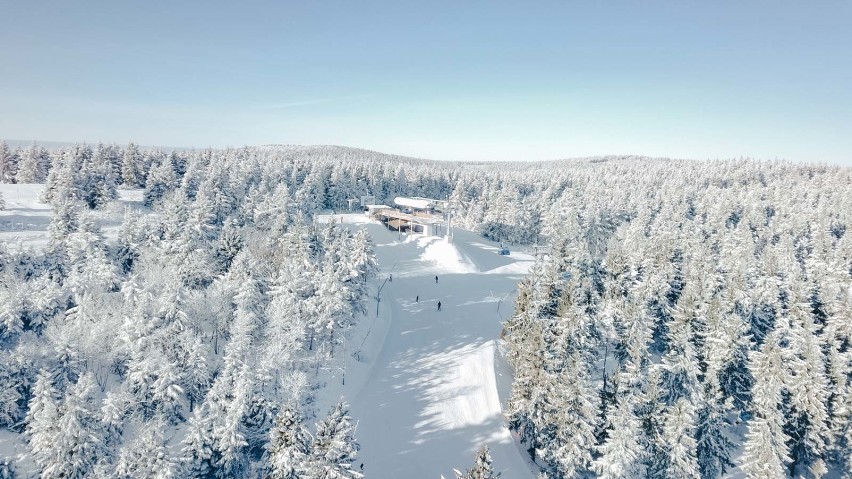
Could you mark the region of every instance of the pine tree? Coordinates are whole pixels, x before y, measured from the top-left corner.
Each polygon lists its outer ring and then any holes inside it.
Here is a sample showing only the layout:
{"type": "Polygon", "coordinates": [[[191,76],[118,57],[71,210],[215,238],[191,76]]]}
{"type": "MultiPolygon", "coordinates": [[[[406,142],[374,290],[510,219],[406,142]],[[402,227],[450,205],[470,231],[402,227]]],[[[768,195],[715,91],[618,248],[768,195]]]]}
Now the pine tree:
{"type": "Polygon", "coordinates": [[[145,183],[142,153],[139,150],[138,146],[131,142],[125,149],[122,160],[121,173],[121,179],[125,188],[140,188],[144,187],[145,183]]]}
{"type": "MultiPolygon", "coordinates": [[[[118,271],[110,259],[108,248],[99,226],[95,224],[91,217],[85,216],[78,220],[76,231],[69,232],[65,240],[68,273],[65,285],[73,293],[79,294],[92,293],[100,293],[114,290],[118,283],[118,271]]],[[[58,224],[56,229],[65,229],[70,226],[58,224]]],[[[73,213],[69,213],[69,220],[73,222],[73,213]]]]}
{"type": "Polygon", "coordinates": [[[223,397],[217,397],[218,388],[215,382],[207,401],[212,401],[212,406],[214,425],[213,431],[217,449],[220,457],[217,463],[219,476],[224,478],[245,476],[248,466],[248,453],[249,449],[248,434],[245,419],[249,412],[250,396],[253,391],[254,374],[244,364],[233,381],[233,391],[223,397]]]}
{"type": "Polygon", "coordinates": [[[56,207],[63,204],[76,202],[80,200],[82,196],[79,186],[76,182],[78,169],[82,164],[82,160],[79,161],[78,154],[81,150],[77,149],[72,151],[68,150],[60,152],[56,157],[46,179],[45,187],[40,196],[40,201],[50,204],[56,207]]]}
{"type": "Polygon", "coordinates": [[[7,457],[3,457],[5,458],[0,459],[0,479],[15,479],[18,477],[17,472],[17,468],[12,460],[7,457]]]}
{"type": "Polygon", "coordinates": [[[696,421],[696,455],[700,474],[702,479],[714,479],[720,477],[735,465],[730,460],[730,451],[736,446],[731,440],[727,432],[729,427],[725,417],[726,410],[730,408],[722,398],[721,393],[716,385],[709,384],[705,386],[705,395],[701,402],[696,421]]]}
{"type": "Polygon", "coordinates": [[[177,182],[175,173],[171,162],[166,159],[152,168],[146,180],[143,196],[143,204],[149,208],[160,201],[166,193],[174,188],[177,182]]]}
{"type": "Polygon", "coordinates": [[[33,143],[24,153],[19,164],[16,179],[16,183],[42,183],[46,178],[50,163],[49,157],[46,151],[33,143]]]}
{"type": "Polygon", "coordinates": [[[556,472],[562,477],[575,477],[589,470],[592,460],[593,447],[596,441],[595,435],[596,413],[594,402],[596,391],[590,379],[592,375],[591,360],[596,343],[594,329],[583,305],[573,303],[581,301],[582,295],[579,291],[563,291],[558,301],[557,316],[552,322],[547,323],[545,342],[547,346],[543,389],[547,397],[546,401],[549,419],[540,422],[537,429],[549,432],[538,436],[542,457],[555,467],[556,472]]]}
{"type": "Polygon", "coordinates": [[[637,479],[645,477],[647,471],[645,463],[645,448],[641,441],[643,436],[640,422],[633,410],[634,399],[632,395],[624,394],[619,399],[609,419],[612,426],[612,433],[606,441],[598,449],[599,457],[593,462],[592,469],[603,479],[615,478],[632,479],[637,479]]]}
{"type": "Polygon", "coordinates": [[[741,465],[742,469],[751,477],[760,478],[771,478],[784,477],[786,472],[785,465],[790,461],[788,439],[783,430],[784,418],[780,406],[782,396],[783,378],[785,374],[783,367],[784,361],[782,351],[778,344],[778,331],[773,331],[768,334],[764,343],[760,350],[754,351],[750,354],[750,368],[756,380],[753,399],[754,416],[748,425],[741,465]]]}
{"type": "Polygon", "coordinates": [[[473,467],[464,473],[456,470],[455,473],[457,479],[496,479],[500,477],[501,473],[495,473],[493,468],[491,454],[486,444],[476,452],[473,467]]]}
{"type": "Polygon", "coordinates": [[[20,366],[16,364],[8,354],[3,351],[0,355],[0,427],[12,430],[17,430],[20,426],[20,421],[24,418],[26,410],[26,402],[24,394],[28,388],[29,384],[20,366]]]}
{"type": "Polygon", "coordinates": [[[8,342],[14,339],[23,331],[25,310],[26,309],[25,298],[26,289],[22,287],[14,276],[9,270],[0,274],[0,345],[3,341],[8,342]]]}
{"type": "Polygon", "coordinates": [[[285,392],[280,390],[281,378],[281,371],[286,370],[286,366],[304,341],[305,320],[302,311],[305,304],[300,295],[294,289],[297,285],[290,271],[282,270],[274,281],[270,293],[272,298],[267,308],[266,315],[268,319],[264,340],[261,364],[265,371],[272,376],[272,393],[271,398],[277,398],[285,392]]]}
{"type": "Polygon", "coordinates": [[[791,372],[786,386],[789,393],[789,410],[786,414],[785,432],[789,438],[791,462],[790,467],[790,475],[802,474],[806,471],[813,477],[822,477],[827,471],[825,461],[829,434],[827,409],[829,384],[825,374],[826,359],[817,334],[811,304],[804,296],[806,292],[806,285],[793,283],[791,292],[792,300],[786,310],[790,321],[791,337],[788,346],[791,350],[786,361],[791,372]]]}
{"type": "Polygon", "coordinates": [[[19,159],[17,152],[11,151],[5,141],[0,141],[0,182],[5,183],[14,183],[19,159]]]}
{"type": "Polygon", "coordinates": [[[276,419],[274,427],[270,430],[268,449],[269,479],[299,479],[307,476],[307,470],[310,465],[309,458],[311,442],[311,436],[302,423],[302,418],[297,410],[286,405],[279,413],[276,419]]]}
{"type": "Polygon", "coordinates": [[[244,246],[244,241],[242,235],[240,226],[232,218],[228,218],[225,222],[218,240],[216,255],[219,265],[220,271],[227,271],[230,267],[233,261],[237,255],[244,246]]]}
{"type": "Polygon", "coordinates": [[[187,434],[183,441],[183,447],[181,453],[181,476],[199,479],[206,479],[214,476],[219,458],[219,454],[215,448],[215,441],[212,428],[212,419],[205,407],[200,407],[195,410],[189,421],[187,434]]]}
{"type": "Polygon", "coordinates": [[[698,464],[696,456],[695,427],[696,418],[694,408],[686,398],[681,398],[667,410],[663,430],[666,446],[667,458],[666,477],[681,478],[692,478],[696,479],[700,477],[698,464]]]}
{"type": "Polygon", "coordinates": [[[166,439],[164,435],[165,423],[156,420],[142,425],[142,430],[136,439],[121,449],[113,477],[124,479],[165,479],[177,477],[175,465],[170,458],[166,439]]]}
{"type": "Polygon", "coordinates": [[[60,433],[58,421],[60,414],[57,402],[58,393],[53,386],[50,374],[43,369],[39,374],[33,389],[33,395],[28,404],[25,432],[29,440],[29,447],[35,462],[42,471],[46,470],[55,459],[56,452],[54,445],[60,433]]]}
{"type": "Polygon", "coordinates": [[[136,401],[134,396],[123,387],[111,390],[107,393],[101,408],[101,421],[104,432],[105,439],[104,443],[106,447],[111,448],[120,443],[127,418],[136,407],[136,401]]]}
{"type": "Polygon", "coordinates": [[[358,445],[354,437],[355,427],[348,413],[348,406],[341,400],[333,409],[326,418],[317,424],[317,431],[312,445],[309,475],[317,477],[348,479],[358,479],[363,475],[352,468],[357,456],[358,445]]]}
{"type": "Polygon", "coordinates": [[[90,209],[102,208],[117,198],[116,179],[111,161],[111,148],[100,143],[89,161],[85,162],[82,169],[77,172],[83,193],[83,199],[90,209]]]}
{"type": "Polygon", "coordinates": [[[103,433],[94,402],[95,381],[90,374],[84,374],[68,392],[56,422],[56,432],[51,449],[51,456],[42,466],[42,478],[83,478],[92,470],[99,457],[103,454],[103,433]]]}

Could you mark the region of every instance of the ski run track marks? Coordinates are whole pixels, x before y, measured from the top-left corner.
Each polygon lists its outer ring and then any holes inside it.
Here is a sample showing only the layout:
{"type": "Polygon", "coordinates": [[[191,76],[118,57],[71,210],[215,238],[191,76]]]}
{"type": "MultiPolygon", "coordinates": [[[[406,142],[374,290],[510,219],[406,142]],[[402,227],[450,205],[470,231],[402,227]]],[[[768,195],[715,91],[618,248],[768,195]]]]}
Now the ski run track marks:
{"type": "Polygon", "coordinates": [[[464,470],[472,465],[475,451],[486,443],[491,450],[494,468],[505,479],[533,478],[532,467],[507,427],[502,408],[511,387],[511,372],[497,352],[501,323],[511,315],[517,284],[533,263],[533,256],[514,252],[509,256],[498,256],[498,246],[473,233],[457,230],[451,242],[443,238],[392,232],[358,214],[319,217],[323,223],[332,219],[354,228],[366,227],[373,240],[380,270],[374,291],[382,288],[377,312],[375,297],[369,299],[368,314],[354,330],[349,341],[345,384],[339,390],[351,404],[351,416],[359,421],[356,436],[361,447],[359,462],[363,462],[365,477],[422,479],[454,478],[453,469],[464,470]],[[436,310],[438,301],[442,303],[441,311],[436,310]],[[352,356],[357,350],[360,361],[352,356]]]}

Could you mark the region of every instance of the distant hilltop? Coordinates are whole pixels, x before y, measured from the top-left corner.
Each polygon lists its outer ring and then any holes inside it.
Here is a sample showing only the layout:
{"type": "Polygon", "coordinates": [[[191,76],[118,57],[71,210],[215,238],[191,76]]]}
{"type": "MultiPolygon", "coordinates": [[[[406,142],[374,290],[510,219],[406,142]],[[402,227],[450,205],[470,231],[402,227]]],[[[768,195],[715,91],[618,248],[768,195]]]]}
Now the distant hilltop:
{"type": "MultiPolygon", "coordinates": [[[[335,153],[345,156],[358,155],[365,155],[401,161],[436,162],[445,163],[462,163],[466,165],[484,165],[508,163],[530,165],[562,162],[581,163],[602,163],[612,161],[662,161],[675,159],[632,154],[620,154],[567,158],[557,158],[546,160],[530,160],[520,159],[516,161],[482,160],[461,161],[457,160],[440,160],[389,153],[356,147],[337,145],[322,145],[272,144],[229,146],[223,147],[195,146],[190,147],[180,146],[144,145],[136,143],[137,147],[141,150],[159,150],[164,152],[202,150],[221,150],[247,148],[261,148],[302,153],[319,152],[324,154],[335,153]]],[[[125,142],[83,141],[50,141],[7,139],[1,141],[5,141],[10,149],[30,147],[33,143],[48,149],[58,149],[71,147],[80,144],[86,144],[94,146],[101,143],[122,146],[127,146],[125,142]]]]}

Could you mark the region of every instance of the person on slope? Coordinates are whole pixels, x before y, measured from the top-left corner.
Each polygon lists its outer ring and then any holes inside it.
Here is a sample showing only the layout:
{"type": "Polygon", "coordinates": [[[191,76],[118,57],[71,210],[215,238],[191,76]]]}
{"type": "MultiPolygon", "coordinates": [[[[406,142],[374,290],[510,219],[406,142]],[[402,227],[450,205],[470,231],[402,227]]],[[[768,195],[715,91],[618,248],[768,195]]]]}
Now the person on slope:
{"type": "Polygon", "coordinates": [[[415,301],[417,303],[419,303],[419,295],[417,295],[415,301]]]}
{"type": "Polygon", "coordinates": [[[441,311],[441,303],[442,302],[438,301],[437,306],[437,311],[441,311]]]}
{"type": "Polygon", "coordinates": [[[438,277],[436,274],[435,279],[436,285],[438,282],[438,277]]]}

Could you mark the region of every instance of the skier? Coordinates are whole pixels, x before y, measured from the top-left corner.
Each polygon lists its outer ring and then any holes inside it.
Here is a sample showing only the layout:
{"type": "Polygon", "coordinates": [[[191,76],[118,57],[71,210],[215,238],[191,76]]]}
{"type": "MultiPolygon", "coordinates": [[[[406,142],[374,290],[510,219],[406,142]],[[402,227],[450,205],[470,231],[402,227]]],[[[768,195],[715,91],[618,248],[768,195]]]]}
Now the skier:
{"type": "Polygon", "coordinates": [[[417,295],[415,301],[417,303],[419,303],[419,295],[417,295]]]}
{"type": "Polygon", "coordinates": [[[437,304],[437,310],[440,311],[441,311],[441,304],[440,300],[437,304]]]}
{"type": "Polygon", "coordinates": [[[392,282],[392,274],[390,274],[388,280],[390,282],[392,282]]]}
{"type": "Polygon", "coordinates": [[[435,279],[436,285],[438,282],[438,277],[436,274],[435,279]]]}

